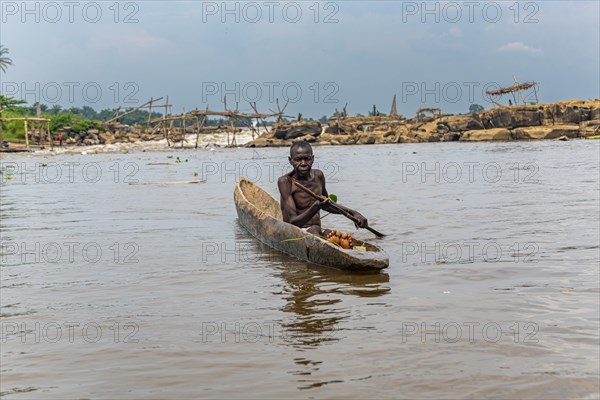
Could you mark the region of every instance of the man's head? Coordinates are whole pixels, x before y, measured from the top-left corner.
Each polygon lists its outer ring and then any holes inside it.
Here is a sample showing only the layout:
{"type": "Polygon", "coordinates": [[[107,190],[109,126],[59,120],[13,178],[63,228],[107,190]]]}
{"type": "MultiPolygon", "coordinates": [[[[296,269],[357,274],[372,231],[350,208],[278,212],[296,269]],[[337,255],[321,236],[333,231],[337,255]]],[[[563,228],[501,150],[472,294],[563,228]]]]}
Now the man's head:
{"type": "Polygon", "coordinates": [[[298,176],[308,176],[312,167],[314,159],[312,148],[308,142],[304,141],[297,141],[292,144],[290,150],[289,162],[293,166],[295,174],[298,176]]]}

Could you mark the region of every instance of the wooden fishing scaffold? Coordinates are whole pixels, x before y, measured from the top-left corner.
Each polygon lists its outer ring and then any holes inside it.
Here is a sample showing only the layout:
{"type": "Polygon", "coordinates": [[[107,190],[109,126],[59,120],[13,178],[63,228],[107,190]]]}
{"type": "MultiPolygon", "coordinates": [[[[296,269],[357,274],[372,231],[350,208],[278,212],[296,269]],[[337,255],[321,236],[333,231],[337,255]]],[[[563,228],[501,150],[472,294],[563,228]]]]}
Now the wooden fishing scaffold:
{"type": "MultiPolygon", "coordinates": [[[[495,90],[489,90],[485,93],[491,97],[500,97],[506,94],[512,94],[514,102],[513,104],[509,99],[509,105],[518,104],[517,96],[514,93],[518,93],[520,99],[525,106],[527,103],[523,95],[522,91],[533,89],[534,97],[535,95],[536,104],[539,103],[536,87],[540,84],[536,82],[532,82],[518,83],[516,76],[512,76],[515,84],[513,86],[502,88],[495,90]]],[[[501,107],[505,107],[502,105],[495,101],[490,98],[490,101],[496,106],[501,107]]]]}
{"type": "Polygon", "coordinates": [[[38,117],[27,117],[1,118],[1,110],[0,113],[0,142],[3,142],[2,131],[2,126],[1,122],[16,121],[24,121],[25,146],[28,148],[30,144],[29,139],[30,131],[33,138],[37,138],[40,145],[44,145],[47,142],[52,148],[53,143],[50,132],[50,119],[38,117]]]}
{"type": "Polygon", "coordinates": [[[180,142],[182,148],[187,141],[186,134],[190,129],[196,135],[195,144],[195,148],[198,148],[200,134],[205,133],[212,133],[218,130],[222,130],[222,127],[215,127],[205,126],[209,116],[213,116],[224,117],[228,120],[225,128],[227,135],[227,146],[237,146],[236,135],[238,130],[236,126],[240,124],[250,128],[253,140],[259,133],[261,123],[266,131],[269,131],[265,119],[275,117],[279,123],[283,118],[285,109],[288,103],[286,103],[282,110],[277,99],[276,102],[278,112],[271,110],[271,114],[262,113],[258,112],[256,103],[249,103],[255,113],[243,113],[238,110],[238,102],[235,110],[228,110],[226,96],[223,100],[224,106],[224,111],[217,111],[209,110],[208,106],[203,110],[197,109],[193,111],[176,115],[165,114],[163,117],[149,120],[149,124],[156,124],[154,129],[162,132],[170,148],[171,143],[180,142]],[[180,126],[177,132],[174,126],[174,121],[179,121],[180,126]],[[248,122],[254,119],[258,122],[256,125],[248,122]],[[191,121],[191,125],[187,125],[188,121],[191,121]]]}
{"type": "Polygon", "coordinates": [[[36,139],[36,142],[43,146],[46,142],[53,148],[53,142],[50,130],[51,129],[50,120],[42,117],[41,105],[39,102],[35,104],[36,112],[36,117],[32,117],[28,116],[20,117],[2,118],[2,113],[6,108],[0,107],[0,142],[3,142],[2,129],[2,122],[15,121],[23,121],[24,127],[25,144],[28,149],[29,145],[29,134],[32,133],[32,139],[36,139]]]}
{"type": "Polygon", "coordinates": [[[439,108],[421,108],[417,110],[416,109],[416,113],[417,119],[419,119],[427,113],[430,113],[433,118],[436,118],[441,116],[441,109],[439,108]]]}
{"type": "Polygon", "coordinates": [[[157,102],[163,99],[163,97],[156,99],[152,98],[147,102],[141,105],[133,107],[129,107],[121,113],[121,109],[124,107],[119,106],[115,111],[115,115],[108,120],[103,122],[104,125],[109,125],[118,121],[118,119],[130,114],[136,111],[144,108],[148,108],[148,126],[150,126],[152,112],[152,108],[165,108],[164,115],[170,114],[170,110],[172,106],[168,101],[168,96],[167,96],[165,104],[159,104],[155,105],[154,102],[157,102]]]}

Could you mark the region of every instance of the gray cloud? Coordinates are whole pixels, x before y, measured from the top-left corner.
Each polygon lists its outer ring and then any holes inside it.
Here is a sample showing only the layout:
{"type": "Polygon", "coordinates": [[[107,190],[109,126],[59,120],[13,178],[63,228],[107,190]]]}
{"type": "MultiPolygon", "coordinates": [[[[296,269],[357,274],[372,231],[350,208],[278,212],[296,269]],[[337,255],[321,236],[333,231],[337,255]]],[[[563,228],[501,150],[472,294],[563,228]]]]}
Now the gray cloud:
{"type": "Polygon", "coordinates": [[[317,13],[312,2],[298,2],[303,16],[294,24],[281,13],[286,3],[280,3],[270,22],[264,3],[256,2],[262,9],[261,19],[252,23],[243,11],[244,3],[228,3],[231,13],[206,14],[205,5],[221,7],[222,2],[179,2],[139,1],[122,3],[117,16],[110,2],[101,2],[102,18],[93,24],[81,17],[81,6],[71,22],[65,16],[53,24],[41,18],[38,23],[30,16],[3,14],[0,26],[0,40],[10,51],[14,64],[0,80],[25,85],[25,90],[55,82],[62,85],[66,82],[79,82],[72,103],[64,93],[56,102],[66,106],[81,106],[90,101],[80,91],[87,83],[97,82],[104,94],[90,105],[96,108],[119,106],[133,92],[129,83],[137,85],[133,98],[143,102],[151,97],[168,96],[176,112],[207,106],[222,110],[221,98],[227,93],[230,106],[238,96],[240,109],[248,109],[247,98],[255,96],[257,86],[263,91],[257,100],[260,110],[272,109],[275,96],[283,103],[286,85],[292,97],[299,87],[303,95],[287,107],[290,113],[302,112],[306,116],[320,117],[348,104],[348,112],[365,114],[376,104],[387,113],[393,95],[397,94],[399,112],[409,115],[422,106],[436,106],[447,112],[466,112],[471,101],[490,106],[482,94],[486,84],[511,85],[513,74],[523,81],[540,81],[540,101],[548,102],[569,98],[591,98],[600,96],[600,80],[597,72],[600,68],[600,7],[597,2],[521,2],[517,11],[513,3],[495,3],[500,9],[478,4],[471,13],[461,2],[427,2],[427,9],[422,8],[423,2],[389,2],[383,1],[321,2],[317,13]],[[216,83],[219,90],[209,95],[205,88],[213,88],[216,83]],[[125,24],[126,17],[138,21],[125,24]]]}

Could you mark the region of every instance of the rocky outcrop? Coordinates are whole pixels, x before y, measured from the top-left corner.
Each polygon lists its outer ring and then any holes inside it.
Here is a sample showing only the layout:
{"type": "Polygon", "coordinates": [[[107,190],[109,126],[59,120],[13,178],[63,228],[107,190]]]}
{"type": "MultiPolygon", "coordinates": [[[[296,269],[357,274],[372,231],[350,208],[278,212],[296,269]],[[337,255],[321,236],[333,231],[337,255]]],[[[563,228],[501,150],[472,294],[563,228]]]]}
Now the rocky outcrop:
{"type": "Polygon", "coordinates": [[[304,121],[274,125],[273,129],[246,145],[252,147],[279,146],[288,146],[294,141],[303,139],[318,145],[409,143],[447,141],[499,141],[585,138],[600,134],[600,99],[591,101],[572,100],[549,104],[514,106],[490,109],[474,114],[445,116],[406,120],[391,119],[386,117],[349,117],[331,122],[321,130],[321,125],[313,121],[304,121]]]}
{"type": "Polygon", "coordinates": [[[320,122],[316,121],[307,121],[303,122],[283,122],[274,124],[271,129],[272,134],[274,138],[282,140],[291,140],[306,136],[311,136],[315,137],[320,135],[322,132],[322,128],[320,122]]]}
{"type": "Polygon", "coordinates": [[[506,141],[512,139],[510,130],[506,128],[493,128],[489,129],[477,130],[472,130],[464,132],[459,139],[461,141],[492,141],[497,140],[506,141]]]}
{"type": "Polygon", "coordinates": [[[161,140],[163,135],[150,129],[142,130],[127,125],[119,124],[110,124],[105,131],[97,129],[89,129],[86,131],[75,132],[70,127],[66,127],[54,133],[55,140],[59,134],[63,134],[64,143],[68,145],[92,145],[103,144],[126,143],[135,143],[143,141],[161,140]]]}
{"type": "Polygon", "coordinates": [[[271,147],[286,146],[297,140],[305,140],[310,143],[315,143],[322,134],[323,129],[319,121],[295,121],[293,122],[282,122],[273,124],[269,132],[262,135],[253,141],[251,143],[250,147],[271,147]]]}

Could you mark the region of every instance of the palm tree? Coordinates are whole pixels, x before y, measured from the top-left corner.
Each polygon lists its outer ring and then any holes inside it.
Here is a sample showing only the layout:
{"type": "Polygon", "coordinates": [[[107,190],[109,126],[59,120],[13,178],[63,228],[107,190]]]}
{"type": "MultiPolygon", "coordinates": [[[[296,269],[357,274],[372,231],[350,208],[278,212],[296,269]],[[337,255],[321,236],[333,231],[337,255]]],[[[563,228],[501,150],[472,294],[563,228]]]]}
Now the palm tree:
{"type": "Polygon", "coordinates": [[[5,73],[7,68],[7,66],[13,65],[13,63],[11,59],[6,56],[8,53],[8,49],[6,48],[2,45],[0,45],[0,70],[5,73]]]}

